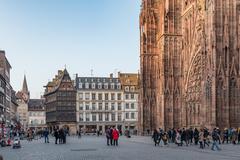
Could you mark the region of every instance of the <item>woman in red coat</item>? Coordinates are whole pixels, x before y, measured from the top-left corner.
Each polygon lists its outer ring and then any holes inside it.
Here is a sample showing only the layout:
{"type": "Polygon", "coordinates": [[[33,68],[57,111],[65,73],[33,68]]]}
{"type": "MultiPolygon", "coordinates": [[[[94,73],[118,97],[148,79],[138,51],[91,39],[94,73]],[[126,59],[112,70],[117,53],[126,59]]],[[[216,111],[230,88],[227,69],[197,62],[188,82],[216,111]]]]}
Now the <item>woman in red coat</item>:
{"type": "Polygon", "coordinates": [[[115,145],[118,146],[118,142],[119,134],[118,130],[114,127],[112,134],[112,135],[114,142],[114,147],[115,145]]]}

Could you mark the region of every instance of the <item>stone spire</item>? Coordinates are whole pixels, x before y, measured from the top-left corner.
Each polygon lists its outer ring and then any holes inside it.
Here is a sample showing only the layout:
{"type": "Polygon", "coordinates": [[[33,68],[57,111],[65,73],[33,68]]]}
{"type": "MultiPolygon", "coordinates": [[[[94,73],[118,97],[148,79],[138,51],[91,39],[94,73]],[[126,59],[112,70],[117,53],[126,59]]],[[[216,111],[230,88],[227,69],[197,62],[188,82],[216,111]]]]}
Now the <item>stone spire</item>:
{"type": "Polygon", "coordinates": [[[29,94],[29,92],[27,84],[26,75],[24,75],[24,79],[22,89],[22,93],[29,94]]]}

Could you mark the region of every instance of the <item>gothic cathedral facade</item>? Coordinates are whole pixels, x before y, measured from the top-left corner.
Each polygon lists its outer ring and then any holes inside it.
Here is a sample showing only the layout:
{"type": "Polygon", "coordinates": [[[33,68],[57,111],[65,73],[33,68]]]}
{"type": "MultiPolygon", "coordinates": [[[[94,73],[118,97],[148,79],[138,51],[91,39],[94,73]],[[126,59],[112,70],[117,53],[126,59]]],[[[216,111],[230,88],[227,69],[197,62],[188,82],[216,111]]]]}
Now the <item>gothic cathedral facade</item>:
{"type": "Polygon", "coordinates": [[[140,18],[141,53],[140,57],[141,71],[141,87],[139,117],[139,128],[141,133],[157,128],[200,127],[218,127],[222,128],[229,127],[240,127],[240,0],[143,0],[140,18]]]}

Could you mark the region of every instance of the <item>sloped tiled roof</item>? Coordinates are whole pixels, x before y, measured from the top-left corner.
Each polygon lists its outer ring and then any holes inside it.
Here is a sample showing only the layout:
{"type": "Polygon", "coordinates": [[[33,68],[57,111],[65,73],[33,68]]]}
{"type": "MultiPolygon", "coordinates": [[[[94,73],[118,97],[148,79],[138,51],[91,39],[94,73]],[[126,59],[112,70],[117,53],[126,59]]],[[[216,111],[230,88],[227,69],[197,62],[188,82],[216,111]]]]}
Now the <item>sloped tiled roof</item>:
{"type": "Polygon", "coordinates": [[[62,70],[59,70],[57,76],[56,74],[54,79],[53,77],[53,79],[50,83],[49,81],[46,87],[45,94],[46,95],[50,93],[55,92],[59,87],[64,76],[69,76],[69,74],[66,69],[62,70]]]}

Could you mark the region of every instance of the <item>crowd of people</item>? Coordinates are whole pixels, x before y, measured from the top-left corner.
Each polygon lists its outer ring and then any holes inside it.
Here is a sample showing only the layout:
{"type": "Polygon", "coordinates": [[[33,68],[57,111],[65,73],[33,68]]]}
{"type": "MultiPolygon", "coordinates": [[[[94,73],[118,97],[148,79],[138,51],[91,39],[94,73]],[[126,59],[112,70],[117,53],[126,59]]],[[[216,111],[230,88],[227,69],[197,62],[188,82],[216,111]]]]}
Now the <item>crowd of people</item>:
{"type": "Polygon", "coordinates": [[[23,140],[24,139],[29,140],[27,141],[32,141],[34,139],[41,139],[43,136],[45,140],[45,143],[49,143],[49,135],[51,135],[55,137],[55,143],[57,144],[66,143],[66,135],[70,134],[69,133],[67,129],[63,128],[59,129],[55,129],[54,131],[50,132],[47,128],[40,130],[35,130],[30,128],[25,131],[22,131],[24,130],[10,132],[9,137],[12,139],[14,139],[14,137],[18,137],[23,140]]]}
{"type": "Polygon", "coordinates": [[[63,128],[59,129],[56,129],[54,130],[55,144],[65,144],[66,142],[66,137],[68,133],[67,129],[63,128]]]}
{"type": "Polygon", "coordinates": [[[114,127],[110,127],[112,128],[108,128],[106,131],[107,145],[110,146],[108,145],[114,146],[118,146],[119,132],[119,130],[114,127]]]}
{"type": "Polygon", "coordinates": [[[193,129],[192,128],[186,129],[185,128],[179,129],[170,129],[167,131],[162,130],[164,129],[159,128],[159,130],[155,129],[152,136],[155,146],[159,145],[164,146],[162,145],[167,145],[170,143],[174,143],[179,146],[183,146],[184,145],[188,146],[192,144],[199,145],[199,148],[203,149],[207,146],[209,147],[211,142],[212,146],[211,149],[213,150],[218,149],[216,150],[221,150],[219,146],[219,144],[226,143],[230,143],[235,144],[239,143],[240,145],[240,127],[239,129],[231,128],[225,128],[223,132],[218,128],[214,128],[211,132],[206,128],[201,128],[199,131],[197,128],[193,129]]]}
{"type": "Polygon", "coordinates": [[[28,129],[27,132],[27,139],[28,141],[32,141],[34,138],[36,134],[34,130],[30,129],[28,129]]]}

